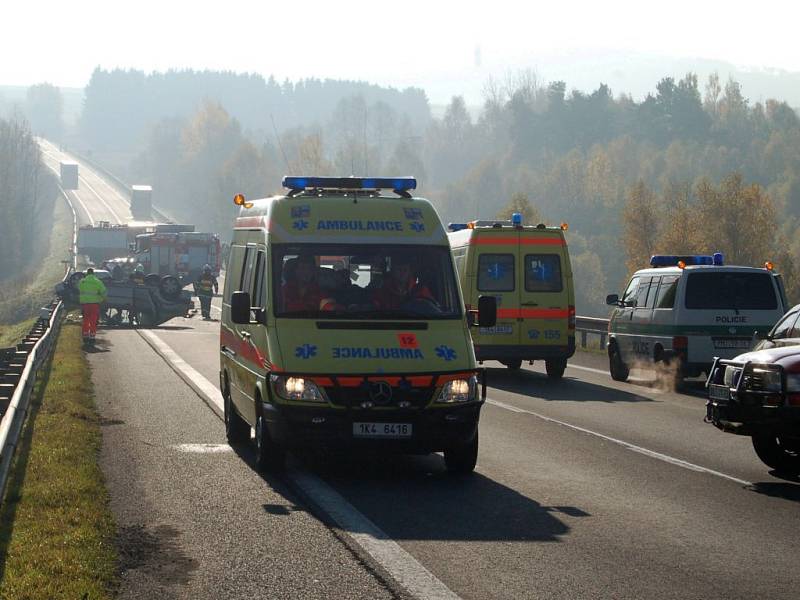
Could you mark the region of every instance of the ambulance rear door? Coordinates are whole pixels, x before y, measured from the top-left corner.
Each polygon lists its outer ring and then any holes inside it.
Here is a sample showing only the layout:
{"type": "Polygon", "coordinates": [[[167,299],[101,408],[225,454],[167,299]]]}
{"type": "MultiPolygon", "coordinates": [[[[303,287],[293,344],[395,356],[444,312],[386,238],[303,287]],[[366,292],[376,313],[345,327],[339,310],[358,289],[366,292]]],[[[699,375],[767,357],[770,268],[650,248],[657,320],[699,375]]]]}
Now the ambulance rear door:
{"type": "Polygon", "coordinates": [[[497,301],[497,321],[495,326],[490,328],[478,328],[478,332],[473,332],[475,346],[518,346],[520,339],[521,324],[518,319],[520,305],[518,275],[520,269],[519,246],[519,232],[515,229],[504,228],[492,229],[487,228],[476,233],[471,243],[476,247],[476,287],[478,296],[494,296],[497,301]]]}
{"type": "Polygon", "coordinates": [[[563,239],[559,232],[521,230],[519,234],[517,284],[519,309],[517,317],[520,344],[534,347],[532,354],[539,354],[535,351],[538,346],[544,350],[543,354],[548,356],[548,347],[568,345],[569,329],[569,306],[571,302],[567,277],[570,268],[563,239]]]}

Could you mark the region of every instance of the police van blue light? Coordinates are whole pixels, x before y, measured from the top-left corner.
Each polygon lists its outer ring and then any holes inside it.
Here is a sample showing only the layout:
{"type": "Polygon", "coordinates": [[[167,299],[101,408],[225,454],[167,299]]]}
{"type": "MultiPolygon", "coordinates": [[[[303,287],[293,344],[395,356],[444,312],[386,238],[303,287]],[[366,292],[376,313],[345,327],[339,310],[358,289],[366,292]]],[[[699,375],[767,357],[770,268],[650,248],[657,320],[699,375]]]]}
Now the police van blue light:
{"type": "Polygon", "coordinates": [[[714,256],[706,255],[689,255],[685,256],[675,255],[653,255],[650,260],[650,266],[655,268],[662,267],[667,267],[678,266],[681,262],[686,266],[698,266],[702,265],[709,266],[722,266],[723,262],[723,255],[717,252],[714,256]]]}

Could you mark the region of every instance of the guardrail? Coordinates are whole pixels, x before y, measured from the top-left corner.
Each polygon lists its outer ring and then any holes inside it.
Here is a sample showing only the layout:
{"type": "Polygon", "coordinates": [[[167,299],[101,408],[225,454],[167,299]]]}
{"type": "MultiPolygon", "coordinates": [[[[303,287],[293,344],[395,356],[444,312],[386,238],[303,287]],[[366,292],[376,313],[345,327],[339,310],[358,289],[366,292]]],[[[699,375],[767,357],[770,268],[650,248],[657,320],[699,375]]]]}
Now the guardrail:
{"type": "MultiPolygon", "coordinates": [[[[29,410],[31,394],[35,386],[39,369],[46,363],[52,352],[64,312],[63,303],[57,299],[47,307],[41,309],[39,318],[25,338],[16,347],[0,349],[0,504],[2,502],[9,473],[18,442],[29,410]]],[[[77,255],[76,243],[77,235],[77,215],[68,194],[59,187],[73,214],[73,227],[71,263],[64,276],[64,282],[76,267],[77,255]]]]}
{"type": "Polygon", "coordinates": [[[599,335],[600,339],[600,349],[605,348],[607,340],[609,319],[576,316],[576,332],[580,333],[580,348],[586,348],[588,344],[588,334],[594,334],[599,335]]]}

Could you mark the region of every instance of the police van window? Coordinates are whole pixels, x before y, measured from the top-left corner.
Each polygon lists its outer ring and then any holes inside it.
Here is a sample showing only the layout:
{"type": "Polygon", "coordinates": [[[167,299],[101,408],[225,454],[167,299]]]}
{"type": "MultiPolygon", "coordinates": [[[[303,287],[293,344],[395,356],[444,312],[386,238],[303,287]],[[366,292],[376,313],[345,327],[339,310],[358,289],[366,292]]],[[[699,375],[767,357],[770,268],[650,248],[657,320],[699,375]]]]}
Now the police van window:
{"type": "Polygon", "coordinates": [[[649,292],[647,297],[646,306],[647,308],[652,309],[654,308],[656,299],[657,293],[661,279],[660,277],[653,277],[651,281],[649,292]]]}
{"type": "Polygon", "coordinates": [[[629,283],[625,291],[621,300],[624,303],[632,303],[636,296],[637,290],[639,285],[640,277],[634,277],[629,283]]]}
{"type": "Polygon", "coordinates": [[[526,291],[537,292],[559,292],[563,290],[560,260],[560,255],[550,254],[543,255],[525,255],[525,287],[526,291]]]}
{"type": "Polygon", "coordinates": [[[660,287],[659,285],[656,301],[656,309],[669,309],[673,308],[678,284],[680,277],[676,275],[674,276],[666,276],[662,277],[660,287]]]}
{"type": "Polygon", "coordinates": [[[776,291],[771,273],[722,271],[724,272],[702,272],[689,274],[686,286],[685,303],[687,309],[746,310],[774,310],[778,307],[776,291]]]}
{"type": "Polygon", "coordinates": [[[651,278],[642,278],[639,283],[636,295],[635,307],[640,308],[646,308],[647,302],[648,293],[651,288],[651,278]]]}
{"type": "Polygon", "coordinates": [[[485,291],[500,292],[513,291],[515,288],[514,257],[512,254],[480,254],[478,264],[478,291],[485,291]]]}
{"type": "Polygon", "coordinates": [[[772,339],[783,339],[796,336],[794,332],[796,331],[795,327],[797,322],[798,312],[797,310],[786,315],[774,328],[772,332],[772,339]]]}

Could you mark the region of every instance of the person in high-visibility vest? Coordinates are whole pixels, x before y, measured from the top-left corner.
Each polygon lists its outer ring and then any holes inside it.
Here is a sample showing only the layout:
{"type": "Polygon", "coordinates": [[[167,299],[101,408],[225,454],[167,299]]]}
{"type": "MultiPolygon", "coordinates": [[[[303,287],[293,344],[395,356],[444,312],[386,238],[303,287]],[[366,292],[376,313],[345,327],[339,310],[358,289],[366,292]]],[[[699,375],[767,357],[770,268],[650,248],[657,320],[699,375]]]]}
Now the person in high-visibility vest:
{"type": "Polygon", "coordinates": [[[218,283],[212,272],[211,266],[207,264],[204,267],[202,273],[195,283],[195,290],[201,305],[201,312],[204,320],[208,320],[211,318],[210,311],[213,294],[218,292],[218,283]]]}
{"type": "Polygon", "coordinates": [[[131,282],[137,285],[145,285],[145,277],[144,266],[140,264],[137,264],[134,271],[130,274],[129,279],[131,282]]]}
{"type": "Polygon", "coordinates": [[[81,305],[83,313],[82,332],[84,343],[93,344],[95,339],[100,311],[100,306],[104,301],[107,295],[107,291],[105,285],[95,276],[93,268],[88,268],[85,275],[80,281],[78,285],[79,291],[79,301],[81,305]]]}

